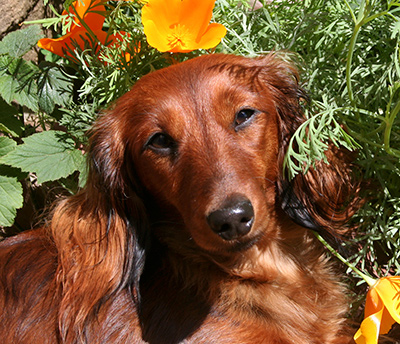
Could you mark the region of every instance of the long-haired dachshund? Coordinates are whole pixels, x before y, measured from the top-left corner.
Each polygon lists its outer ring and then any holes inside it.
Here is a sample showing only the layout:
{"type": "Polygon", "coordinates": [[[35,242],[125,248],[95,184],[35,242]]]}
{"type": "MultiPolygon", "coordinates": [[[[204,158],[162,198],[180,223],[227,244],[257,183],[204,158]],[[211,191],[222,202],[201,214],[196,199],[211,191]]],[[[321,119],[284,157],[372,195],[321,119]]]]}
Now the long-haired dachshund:
{"type": "Polygon", "coordinates": [[[334,236],[354,212],[350,168],[338,150],[326,152],[330,164],[318,163],[315,168],[288,181],[282,171],[283,159],[293,133],[304,121],[301,102],[306,96],[299,86],[296,69],[275,54],[253,59],[229,55],[210,54],[154,72],[143,78],[98,119],[92,130],[88,155],[89,175],[86,187],[79,193],[58,203],[44,228],[27,232],[3,241],[0,245],[0,338],[3,343],[96,343],[130,343],[171,344],[185,343],[252,344],[342,344],[350,342],[343,327],[347,301],[337,277],[310,229],[334,236]]]}

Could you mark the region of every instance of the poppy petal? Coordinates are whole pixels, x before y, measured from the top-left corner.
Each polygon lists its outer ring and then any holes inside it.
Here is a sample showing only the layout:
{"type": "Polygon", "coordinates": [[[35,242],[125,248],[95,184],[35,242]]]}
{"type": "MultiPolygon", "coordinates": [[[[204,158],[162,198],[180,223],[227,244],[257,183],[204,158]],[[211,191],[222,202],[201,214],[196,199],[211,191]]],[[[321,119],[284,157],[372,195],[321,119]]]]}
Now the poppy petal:
{"type": "Polygon", "coordinates": [[[368,316],[375,313],[383,308],[383,304],[380,298],[378,293],[376,292],[375,288],[371,288],[368,292],[367,294],[364,314],[365,312],[365,317],[369,317],[368,316]]]}
{"type": "MultiPolygon", "coordinates": [[[[74,7],[77,14],[82,18],[83,18],[86,13],[87,9],[88,10],[92,3],[92,1],[77,0],[73,2],[71,6],[73,6],[74,7]]],[[[71,7],[69,8],[70,12],[70,13],[74,14],[75,13],[71,7]]]]}
{"type": "Polygon", "coordinates": [[[382,298],[379,292],[379,288],[386,285],[387,283],[381,284],[384,279],[379,279],[375,286],[370,289],[367,295],[365,309],[365,317],[374,317],[374,315],[376,320],[375,314],[380,313],[380,320],[379,334],[384,334],[388,333],[392,326],[395,321],[387,309],[387,305],[382,298]]]}
{"type": "Polygon", "coordinates": [[[203,36],[202,35],[198,43],[198,47],[195,49],[209,49],[214,47],[220,43],[222,38],[226,35],[226,28],[221,24],[213,23],[208,26],[208,27],[206,31],[203,36]]]}
{"type": "MultiPolygon", "coordinates": [[[[43,38],[39,40],[37,44],[40,48],[47,50],[59,56],[64,57],[65,54],[64,53],[62,49],[62,47],[65,45],[62,43],[58,43],[56,40],[48,38],[43,38]]],[[[65,36],[63,38],[64,41],[65,37],[65,36]]]]}
{"type": "Polygon", "coordinates": [[[163,0],[152,0],[142,7],[142,22],[145,27],[148,21],[157,22],[157,26],[160,30],[165,31],[173,25],[178,23],[179,21],[180,6],[181,0],[171,0],[167,1],[163,0]]]}
{"type": "MultiPolygon", "coordinates": [[[[84,22],[94,31],[103,29],[102,28],[105,20],[105,17],[99,13],[89,12],[83,18],[84,22]]],[[[97,8],[96,6],[96,11],[105,11],[104,6],[98,6],[97,8]]]]}
{"type": "Polygon", "coordinates": [[[197,32],[199,36],[203,34],[207,29],[212,17],[212,12],[215,4],[215,0],[206,0],[196,1],[186,0],[182,0],[181,4],[181,8],[179,22],[186,27],[190,29],[191,32],[197,32]]]}
{"type": "Polygon", "coordinates": [[[157,49],[161,52],[166,52],[167,50],[168,52],[171,47],[168,43],[167,37],[168,33],[164,32],[161,31],[158,25],[154,25],[156,24],[151,20],[148,20],[142,24],[144,24],[144,32],[146,36],[149,45],[157,49]]]}
{"type": "Polygon", "coordinates": [[[379,279],[376,284],[372,286],[367,295],[365,309],[365,318],[361,324],[360,328],[355,335],[354,338],[357,344],[376,344],[378,341],[379,335],[388,333],[395,322],[400,320],[399,310],[400,288],[400,276],[392,276],[379,279]]]}
{"type": "Polygon", "coordinates": [[[63,48],[67,47],[66,46],[71,44],[71,40],[77,31],[80,31],[78,27],[75,27],[75,28],[65,35],[56,39],[44,38],[40,39],[37,44],[39,47],[52,52],[53,53],[59,56],[64,57],[65,55],[63,48]]]}
{"type": "MultiPolygon", "coordinates": [[[[89,42],[90,45],[91,41],[89,38],[87,31],[78,29],[80,28],[76,26],[76,28],[67,34],[59,38],[55,39],[44,38],[38,41],[38,47],[42,48],[62,57],[65,57],[66,55],[71,56],[69,49],[74,50],[77,44],[82,50],[85,49],[85,43],[89,42]]],[[[93,32],[99,41],[104,45],[105,43],[110,41],[110,39],[107,39],[107,33],[101,30],[97,30],[93,32]]]]}
{"type": "MultiPolygon", "coordinates": [[[[77,0],[70,6],[74,6],[75,9],[69,8],[69,12],[75,16],[75,10],[77,14],[81,19],[83,18],[86,24],[93,30],[100,30],[103,26],[105,20],[104,16],[100,14],[94,12],[104,12],[105,10],[104,5],[98,5],[102,0],[90,0],[92,1],[77,0]]],[[[71,28],[78,27],[83,29],[82,24],[78,23],[74,23],[71,28]]],[[[66,11],[63,11],[63,15],[67,13],[66,11]]]]}
{"type": "Polygon", "coordinates": [[[365,318],[356,334],[355,333],[354,339],[357,344],[377,344],[379,336],[381,319],[382,319],[383,307],[382,309],[375,313],[365,318]]]}
{"type": "Polygon", "coordinates": [[[396,322],[400,323],[400,276],[390,276],[392,277],[381,278],[375,287],[375,289],[391,316],[396,322]]]}

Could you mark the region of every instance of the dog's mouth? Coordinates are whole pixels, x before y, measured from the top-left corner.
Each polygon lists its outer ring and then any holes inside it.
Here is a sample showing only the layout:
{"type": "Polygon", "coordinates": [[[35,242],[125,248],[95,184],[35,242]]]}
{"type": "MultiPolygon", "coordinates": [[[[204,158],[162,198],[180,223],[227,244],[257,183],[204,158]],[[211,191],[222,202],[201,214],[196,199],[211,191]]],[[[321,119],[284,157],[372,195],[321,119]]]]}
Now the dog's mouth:
{"type": "Polygon", "coordinates": [[[217,257],[223,260],[226,259],[231,260],[238,256],[242,256],[247,251],[253,248],[262,238],[264,236],[263,233],[258,233],[257,235],[247,236],[246,238],[242,238],[228,241],[226,240],[216,242],[214,241],[212,245],[203,245],[199,242],[198,245],[206,254],[218,259],[217,257]]]}
{"type": "Polygon", "coordinates": [[[234,253],[243,252],[249,249],[259,242],[262,237],[262,233],[258,233],[260,234],[244,239],[239,240],[235,240],[231,242],[226,242],[229,246],[227,250],[228,251],[234,253]]]}
{"type": "Polygon", "coordinates": [[[224,271],[230,275],[230,276],[248,280],[255,280],[264,282],[269,280],[268,274],[264,270],[262,266],[258,264],[258,259],[260,250],[257,244],[261,241],[264,236],[263,232],[248,238],[230,242],[226,242],[223,249],[221,247],[220,251],[212,252],[208,251],[208,257],[218,266],[224,271]]]}

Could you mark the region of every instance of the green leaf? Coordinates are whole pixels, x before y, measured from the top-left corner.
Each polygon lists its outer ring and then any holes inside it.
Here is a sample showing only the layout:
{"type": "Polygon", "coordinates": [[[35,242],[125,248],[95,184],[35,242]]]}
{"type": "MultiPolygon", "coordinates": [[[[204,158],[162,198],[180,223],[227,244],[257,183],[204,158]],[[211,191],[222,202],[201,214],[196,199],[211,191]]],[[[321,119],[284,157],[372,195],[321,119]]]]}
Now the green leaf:
{"type": "Polygon", "coordinates": [[[2,75],[9,70],[8,69],[8,68],[10,65],[14,60],[14,59],[7,55],[1,55],[0,53],[0,75],[2,75]]]}
{"type": "MultiPolygon", "coordinates": [[[[0,226],[11,226],[13,222],[16,215],[16,210],[23,205],[22,187],[15,177],[10,177],[8,173],[4,173],[3,167],[6,166],[0,164],[0,226]]],[[[15,149],[16,143],[12,139],[5,137],[0,137],[0,157],[4,156],[15,149]]],[[[12,171],[9,167],[8,169],[12,171]]]]}
{"type": "MultiPolygon", "coordinates": [[[[38,100],[36,80],[37,67],[30,62],[25,61],[22,59],[17,59],[10,62],[7,66],[7,71],[2,73],[0,77],[0,94],[5,101],[10,104],[14,101],[18,102],[20,105],[25,106],[36,112],[38,109],[38,100]]],[[[4,68],[3,64],[1,67],[4,68]]]]}
{"type": "Polygon", "coordinates": [[[84,159],[79,169],[77,170],[80,172],[79,177],[79,184],[78,182],[79,187],[83,188],[86,185],[88,177],[88,167],[86,161],[86,159],[84,159]]]}
{"type": "Polygon", "coordinates": [[[18,112],[15,107],[9,105],[0,98],[0,130],[13,136],[17,137],[21,135],[23,131],[23,125],[21,121],[17,118],[18,112]]]}
{"type": "MultiPolygon", "coordinates": [[[[21,180],[27,177],[27,173],[22,172],[19,168],[16,168],[0,164],[0,175],[10,177],[15,177],[19,180],[21,180]]],[[[6,155],[17,148],[15,147],[17,146],[15,141],[7,137],[0,137],[0,158],[6,155]]]]}
{"type": "Polygon", "coordinates": [[[2,136],[1,138],[0,136],[0,157],[7,155],[7,154],[15,149],[16,145],[15,141],[7,137],[2,136]]]}
{"type": "Polygon", "coordinates": [[[18,58],[22,56],[26,53],[44,36],[41,30],[39,25],[33,25],[21,30],[14,31],[5,36],[0,43],[0,54],[7,54],[14,58],[18,58]]]}
{"type": "Polygon", "coordinates": [[[20,168],[26,172],[36,172],[39,183],[55,180],[68,176],[80,168],[84,159],[81,151],[74,148],[74,141],[63,132],[59,131],[45,131],[45,132],[34,134],[24,139],[24,144],[18,145],[15,150],[6,155],[4,158],[0,159],[1,162],[11,166],[20,168]]]}
{"type": "Polygon", "coordinates": [[[22,207],[23,203],[23,192],[22,185],[18,182],[16,178],[8,177],[0,175],[0,226],[10,226],[13,224],[16,214],[18,208],[22,207]]]}
{"type": "Polygon", "coordinates": [[[38,87],[39,101],[39,105],[41,109],[49,114],[53,112],[55,105],[67,105],[67,104],[71,97],[73,84],[70,78],[69,78],[64,74],[62,72],[56,64],[46,63],[41,63],[40,67],[42,71],[37,81],[38,87]]]}

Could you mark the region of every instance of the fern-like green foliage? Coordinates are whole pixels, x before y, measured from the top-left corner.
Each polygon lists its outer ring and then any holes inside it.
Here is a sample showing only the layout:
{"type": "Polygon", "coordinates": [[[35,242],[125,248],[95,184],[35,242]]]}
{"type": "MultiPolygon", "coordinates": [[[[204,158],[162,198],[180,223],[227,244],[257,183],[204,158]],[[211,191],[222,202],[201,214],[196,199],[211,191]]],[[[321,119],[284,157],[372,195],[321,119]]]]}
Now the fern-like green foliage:
{"type": "Polygon", "coordinates": [[[284,164],[283,168],[287,171],[288,177],[290,179],[294,178],[297,173],[307,173],[309,167],[315,167],[315,163],[322,160],[327,163],[325,152],[328,148],[328,144],[332,143],[338,146],[342,146],[350,150],[361,148],[355,139],[345,131],[339,120],[337,113],[344,111],[334,103],[330,105],[325,96],[322,96],[323,102],[317,101],[313,102],[312,110],[316,112],[310,115],[306,110],[307,119],[298,129],[290,140],[289,148],[284,160],[284,164]]]}

